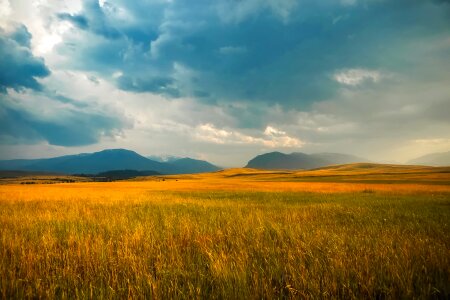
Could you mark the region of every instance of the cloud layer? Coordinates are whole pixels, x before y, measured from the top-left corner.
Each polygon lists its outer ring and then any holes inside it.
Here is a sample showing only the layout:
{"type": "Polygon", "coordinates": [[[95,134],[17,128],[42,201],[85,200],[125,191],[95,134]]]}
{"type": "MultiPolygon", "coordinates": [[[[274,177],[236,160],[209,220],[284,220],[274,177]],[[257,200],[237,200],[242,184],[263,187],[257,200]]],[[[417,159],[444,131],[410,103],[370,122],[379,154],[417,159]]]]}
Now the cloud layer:
{"type": "Polygon", "coordinates": [[[0,154],[9,158],[15,153],[40,152],[31,146],[48,150],[49,145],[64,146],[52,148],[55,153],[66,153],[111,147],[131,148],[147,154],[187,155],[213,159],[224,165],[239,165],[259,152],[275,150],[347,152],[375,159],[405,160],[428,151],[442,151],[449,147],[450,83],[450,6],[449,1],[365,0],[343,1],[246,0],[194,1],[183,0],[119,1],[12,1],[2,0],[0,28],[0,101],[1,125],[0,154]],[[417,140],[441,141],[427,144],[417,140]]]}
{"type": "Polygon", "coordinates": [[[368,78],[377,83],[379,70],[401,73],[421,66],[424,52],[431,55],[428,43],[435,43],[450,33],[448,26],[448,3],[421,1],[368,1],[354,2],[322,1],[266,1],[261,0],[229,1],[179,1],[154,1],[145,8],[150,11],[151,17],[142,14],[143,7],[130,2],[104,2],[103,6],[94,1],[84,1],[82,11],[75,14],[58,14],[60,20],[71,22],[78,29],[75,34],[67,34],[59,50],[66,55],[75,56],[68,63],[70,67],[96,72],[106,77],[116,73],[111,80],[115,80],[118,88],[136,92],[151,92],[173,97],[194,97],[206,102],[227,101],[256,101],[271,104],[276,103],[295,108],[303,108],[316,101],[333,98],[339,90],[339,83],[354,85],[368,78]],[[345,81],[333,80],[335,70],[348,70],[338,77],[345,81]]]}

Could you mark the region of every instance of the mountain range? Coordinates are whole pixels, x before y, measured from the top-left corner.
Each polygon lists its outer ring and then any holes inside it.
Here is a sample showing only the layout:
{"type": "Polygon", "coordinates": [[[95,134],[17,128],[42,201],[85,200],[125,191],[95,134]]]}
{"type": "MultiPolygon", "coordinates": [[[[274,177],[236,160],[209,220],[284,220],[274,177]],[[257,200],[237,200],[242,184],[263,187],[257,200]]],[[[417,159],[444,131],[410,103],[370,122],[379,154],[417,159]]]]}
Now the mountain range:
{"type": "Polygon", "coordinates": [[[433,153],[422,156],[408,161],[408,164],[420,165],[435,166],[450,166],[450,151],[446,152],[438,153],[433,153]]]}
{"type": "Polygon", "coordinates": [[[51,172],[67,174],[96,174],[108,171],[117,170],[153,171],[162,174],[178,174],[207,172],[218,171],[220,168],[208,162],[189,158],[184,158],[172,160],[168,162],[161,162],[155,161],[140,155],[136,152],[124,149],[111,149],[98,152],[73,155],[69,155],[52,158],[38,159],[27,159],[5,160],[0,160],[0,170],[15,170],[28,171],[51,172]]]}
{"type": "MultiPolygon", "coordinates": [[[[55,173],[64,174],[97,174],[112,171],[122,171],[122,173],[115,173],[110,176],[117,177],[128,175],[132,171],[142,172],[133,175],[140,176],[144,174],[185,174],[211,172],[222,169],[206,161],[189,158],[182,158],[171,156],[158,157],[158,156],[145,157],[133,151],[124,149],[109,149],[98,152],[39,159],[28,159],[0,160],[0,170],[55,173]]],[[[265,169],[314,169],[332,165],[366,162],[371,162],[366,159],[352,155],[336,153],[319,153],[309,154],[298,152],[287,154],[279,152],[271,152],[256,156],[247,163],[246,168],[265,169]]],[[[415,164],[433,166],[443,166],[450,165],[450,152],[434,153],[417,158],[408,162],[410,164],[415,164]]]]}
{"type": "Polygon", "coordinates": [[[288,169],[292,170],[297,169],[313,169],[331,165],[352,163],[361,162],[369,162],[369,160],[351,155],[336,153],[322,153],[308,154],[297,152],[286,154],[279,152],[272,152],[257,156],[249,161],[245,168],[266,169],[288,169]]]}

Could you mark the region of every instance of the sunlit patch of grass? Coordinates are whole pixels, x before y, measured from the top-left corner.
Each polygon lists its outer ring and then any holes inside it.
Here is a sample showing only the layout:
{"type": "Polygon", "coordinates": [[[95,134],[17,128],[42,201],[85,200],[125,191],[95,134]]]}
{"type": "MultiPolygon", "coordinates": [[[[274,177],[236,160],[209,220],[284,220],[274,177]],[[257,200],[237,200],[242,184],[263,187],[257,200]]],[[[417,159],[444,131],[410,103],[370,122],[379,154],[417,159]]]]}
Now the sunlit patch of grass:
{"type": "Polygon", "coordinates": [[[450,194],[445,190],[446,186],[382,185],[279,182],[251,182],[240,180],[228,182],[182,179],[178,181],[157,182],[86,183],[24,186],[20,185],[0,186],[0,295],[5,298],[49,297],[68,298],[280,298],[425,298],[450,296],[450,229],[450,194]]]}

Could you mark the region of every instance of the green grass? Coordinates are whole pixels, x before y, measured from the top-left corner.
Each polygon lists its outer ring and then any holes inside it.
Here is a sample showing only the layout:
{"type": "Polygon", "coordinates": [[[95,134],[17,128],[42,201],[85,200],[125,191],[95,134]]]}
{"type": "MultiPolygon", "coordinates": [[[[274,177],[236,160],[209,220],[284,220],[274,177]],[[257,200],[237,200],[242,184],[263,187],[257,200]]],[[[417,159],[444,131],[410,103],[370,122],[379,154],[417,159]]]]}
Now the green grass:
{"type": "Polygon", "coordinates": [[[59,201],[42,199],[26,200],[26,193],[11,200],[0,196],[0,294],[2,298],[209,298],[231,299],[290,298],[450,298],[450,203],[449,194],[437,193],[409,195],[368,191],[338,194],[278,192],[156,192],[148,191],[138,196],[125,196],[112,200],[81,194],[63,198],[59,201]]]}

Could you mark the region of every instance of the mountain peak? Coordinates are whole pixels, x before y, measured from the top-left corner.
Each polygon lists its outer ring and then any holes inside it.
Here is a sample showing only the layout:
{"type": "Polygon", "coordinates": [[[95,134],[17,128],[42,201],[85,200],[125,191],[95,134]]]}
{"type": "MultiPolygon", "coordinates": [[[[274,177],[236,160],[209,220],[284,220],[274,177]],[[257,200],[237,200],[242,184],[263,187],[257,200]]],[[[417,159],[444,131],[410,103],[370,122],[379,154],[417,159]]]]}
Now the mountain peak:
{"type": "Polygon", "coordinates": [[[116,148],[114,149],[106,149],[96,152],[90,154],[130,154],[142,156],[140,155],[134,151],[126,149],[120,148],[116,148]]]}

